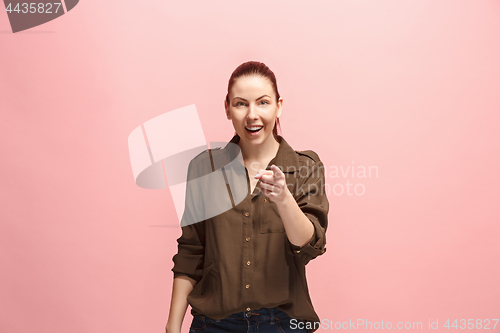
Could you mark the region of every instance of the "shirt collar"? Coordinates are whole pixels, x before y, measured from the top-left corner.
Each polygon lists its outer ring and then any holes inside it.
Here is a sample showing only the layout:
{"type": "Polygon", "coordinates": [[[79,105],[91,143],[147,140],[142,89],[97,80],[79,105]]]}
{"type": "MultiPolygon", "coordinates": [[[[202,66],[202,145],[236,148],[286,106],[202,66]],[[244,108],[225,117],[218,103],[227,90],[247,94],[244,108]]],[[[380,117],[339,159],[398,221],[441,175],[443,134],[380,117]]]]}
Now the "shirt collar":
{"type": "MultiPolygon", "coordinates": [[[[275,164],[277,166],[285,173],[293,173],[299,171],[299,160],[295,151],[287,142],[281,135],[277,135],[277,140],[280,145],[276,155],[270,162],[269,165],[275,164]]],[[[230,142],[236,144],[239,142],[240,138],[238,134],[235,134],[230,142]]]]}

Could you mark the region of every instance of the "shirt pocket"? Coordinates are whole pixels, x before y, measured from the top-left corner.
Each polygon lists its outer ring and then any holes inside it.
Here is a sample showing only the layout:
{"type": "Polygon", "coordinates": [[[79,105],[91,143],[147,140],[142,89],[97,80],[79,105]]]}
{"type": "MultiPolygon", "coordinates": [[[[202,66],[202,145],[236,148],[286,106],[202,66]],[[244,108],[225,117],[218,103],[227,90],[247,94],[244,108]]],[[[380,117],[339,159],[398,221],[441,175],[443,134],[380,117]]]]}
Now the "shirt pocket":
{"type": "Polygon", "coordinates": [[[279,233],[286,232],[281,218],[278,211],[276,204],[272,202],[266,197],[262,202],[261,216],[260,221],[260,233],[279,233]]]}

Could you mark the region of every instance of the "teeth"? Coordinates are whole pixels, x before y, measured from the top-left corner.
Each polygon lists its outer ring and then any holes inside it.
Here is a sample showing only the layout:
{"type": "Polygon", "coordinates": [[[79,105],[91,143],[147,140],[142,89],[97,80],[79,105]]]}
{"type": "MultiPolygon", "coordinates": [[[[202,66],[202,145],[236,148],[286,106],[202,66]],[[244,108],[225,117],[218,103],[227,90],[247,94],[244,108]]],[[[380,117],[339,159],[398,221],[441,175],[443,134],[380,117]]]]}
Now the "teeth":
{"type": "Polygon", "coordinates": [[[247,129],[252,130],[256,130],[261,128],[263,126],[258,126],[256,127],[246,127],[247,129]]]}

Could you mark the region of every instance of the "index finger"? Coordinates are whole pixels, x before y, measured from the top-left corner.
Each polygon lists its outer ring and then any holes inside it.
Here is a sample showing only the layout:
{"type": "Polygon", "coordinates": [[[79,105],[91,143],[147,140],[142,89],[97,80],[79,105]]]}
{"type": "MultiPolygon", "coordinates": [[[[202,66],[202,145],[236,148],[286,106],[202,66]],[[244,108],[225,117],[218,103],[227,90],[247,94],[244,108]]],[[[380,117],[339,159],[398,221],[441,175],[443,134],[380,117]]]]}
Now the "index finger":
{"type": "Polygon", "coordinates": [[[273,175],[273,171],[269,169],[271,168],[269,167],[265,168],[267,169],[259,169],[257,174],[253,177],[256,178],[258,178],[264,175],[273,175]]]}
{"type": "Polygon", "coordinates": [[[284,177],[284,174],[280,168],[273,164],[271,167],[275,178],[280,178],[284,177]]]}

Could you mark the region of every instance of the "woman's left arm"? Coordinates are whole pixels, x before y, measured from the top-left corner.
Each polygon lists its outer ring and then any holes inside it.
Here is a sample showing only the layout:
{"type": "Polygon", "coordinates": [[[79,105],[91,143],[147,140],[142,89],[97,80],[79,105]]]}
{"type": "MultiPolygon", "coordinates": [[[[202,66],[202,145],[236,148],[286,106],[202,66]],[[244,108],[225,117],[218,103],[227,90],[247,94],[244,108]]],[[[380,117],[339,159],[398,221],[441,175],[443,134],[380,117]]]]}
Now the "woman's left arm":
{"type": "Polygon", "coordinates": [[[271,199],[276,205],[284,226],[288,238],[291,243],[292,244],[298,247],[303,247],[309,242],[314,235],[314,226],[300,208],[294,198],[289,191],[287,187],[285,187],[287,192],[279,202],[274,199],[271,199]]]}
{"type": "Polygon", "coordinates": [[[288,239],[295,254],[301,258],[305,265],[312,259],[325,252],[327,220],[329,205],[325,190],[325,181],[324,168],[321,161],[317,161],[313,166],[300,188],[295,190],[299,197],[296,200],[289,190],[286,183],[285,176],[281,170],[273,164],[271,171],[267,170],[261,170],[261,189],[262,193],[270,198],[276,205],[284,226],[288,239]]]}

